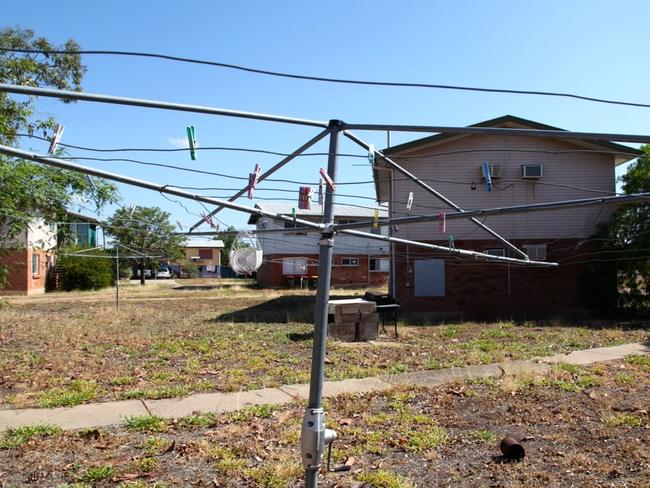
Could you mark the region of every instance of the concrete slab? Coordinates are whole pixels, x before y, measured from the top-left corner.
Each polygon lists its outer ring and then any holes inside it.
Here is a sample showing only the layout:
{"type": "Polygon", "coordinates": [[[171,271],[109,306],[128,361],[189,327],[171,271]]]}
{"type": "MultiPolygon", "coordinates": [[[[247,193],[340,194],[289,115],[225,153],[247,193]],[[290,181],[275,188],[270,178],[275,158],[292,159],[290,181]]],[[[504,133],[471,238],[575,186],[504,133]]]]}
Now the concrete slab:
{"type": "Polygon", "coordinates": [[[381,378],[390,383],[398,385],[408,385],[432,387],[437,386],[454,381],[476,378],[502,376],[504,371],[495,364],[488,365],[479,365],[460,368],[453,368],[437,370],[423,371],[385,376],[381,378]]]}
{"type": "Polygon", "coordinates": [[[269,404],[283,405],[294,400],[291,396],[276,388],[265,389],[232,393],[216,393],[191,395],[187,397],[173,399],[147,400],[146,404],[151,414],[165,418],[177,418],[186,416],[196,413],[224,413],[238,410],[247,406],[269,404]]]}
{"type": "MultiPolygon", "coordinates": [[[[386,390],[392,388],[392,384],[385,382],[382,378],[371,377],[360,379],[351,379],[339,381],[325,381],[323,387],[323,397],[331,397],[343,394],[365,393],[386,390]]],[[[309,384],[300,384],[296,385],[284,385],[279,389],[296,399],[304,400],[308,399],[309,393],[309,384]]]]}
{"type": "Polygon", "coordinates": [[[142,403],[137,400],[131,400],[107,403],[100,403],[50,409],[0,410],[0,431],[20,426],[43,424],[53,424],[65,429],[75,429],[89,427],[99,427],[117,424],[124,422],[125,417],[131,416],[148,415],[147,411],[142,403]]]}
{"type": "Polygon", "coordinates": [[[621,359],[631,354],[650,354],[650,345],[637,343],[638,344],[627,344],[619,346],[596,348],[570,352],[572,353],[539,358],[539,362],[550,363],[566,363],[578,365],[584,365],[591,364],[595,362],[621,359]]]}
{"type": "MultiPolygon", "coordinates": [[[[51,409],[0,410],[0,431],[20,426],[40,424],[52,424],[68,429],[106,426],[123,423],[125,417],[151,414],[167,418],[182,417],[196,412],[217,413],[235,411],[250,405],[275,404],[280,405],[289,403],[297,399],[304,400],[308,398],[309,384],[301,384],[235,393],[198,394],[176,399],[150,400],[145,403],[137,400],[101,403],[51,409]]],[[[623,358],[631,354],[650,354],[650,344],[627,344],[619,346],[586,350],[542,358],[532,361],[512,361],[494,364],[415,372],[388,376],[325,382],[323,389],[324,396],[329,397],[346,393],[362,393],[386,390],[396,385],[437,386],[454,381],[474,378],[495,377],[527,371],[542,371],[550,368],[549,364],[563,362],[574,364],[585,364],[623,358]]]]}
{"type": "Polygon", "coordinates": [[[524,372],[544,372],[550,370],[550,366],[548,364],[525,360],[514,360],[498,363],[496,364],[502,371],[504,375],[515,375],[524,372]]]}

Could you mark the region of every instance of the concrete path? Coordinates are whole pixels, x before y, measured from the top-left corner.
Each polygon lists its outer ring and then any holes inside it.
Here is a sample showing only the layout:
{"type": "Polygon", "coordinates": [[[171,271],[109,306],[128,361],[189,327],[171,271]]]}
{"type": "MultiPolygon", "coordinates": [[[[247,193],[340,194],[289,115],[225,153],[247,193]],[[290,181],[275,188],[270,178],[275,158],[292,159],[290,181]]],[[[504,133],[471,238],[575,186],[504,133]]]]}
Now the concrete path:
{"type": "MultiPolygon", "coordinates": [[[[0,410],[0,431],[20,426],[40,424],[52,424],[67,429],[108,426],[123,423],[125,418],[131,416],[154,415],[166,418],[176,418],[198,413],[221,413],[239,410],[247,406],[268,404],[281,405],[308,398],[309,384],[300,384],[236,393],[218,393],[196,394],[181,398],[154,400],[135,400],[99,403],[51,409],[24,409],[0,410]]],[[[432,387],[458,380],[486,377],[498,377],[524,371],[546,371],[553,363],[567,363],[581,365],[624,358],[631,354],[650,355],[650,344],[628,344],[614,347],[590,349],[529,360],[424,371],[369,378],[325,382],[323,393],[326,398],[345,393],[362,393],[383,391],[398,385],[407,385],[432,387]]]]}

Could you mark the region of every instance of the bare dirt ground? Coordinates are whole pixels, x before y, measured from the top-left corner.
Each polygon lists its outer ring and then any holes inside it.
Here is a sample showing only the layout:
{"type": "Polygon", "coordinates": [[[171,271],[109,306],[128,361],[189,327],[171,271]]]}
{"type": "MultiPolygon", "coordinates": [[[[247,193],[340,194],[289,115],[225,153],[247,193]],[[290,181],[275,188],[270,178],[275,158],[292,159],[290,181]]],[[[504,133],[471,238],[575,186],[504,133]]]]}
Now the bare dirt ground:
{"type": "MultiPolygon", "coordinates": [[[[179,397],[195,392],[236,391],[309,382],[314,291],[284,290],[258,290],[239,280],[222,280],[216,289],[173,289],[172,283],[158,282],[145,287],[129,286],[122,289],[120,310],[115,309],[113,289],[94,292],[58,293],[37,297],[7,298],[0,301],[0,408],[53,407],[122,399],[179,397]]],[[[327,379],[334,380],[535,357],[594,347],[650,340],[648,322],[588,322],[577,324],[558,322],[535,322],[453,323],[442,325],[418,325],[407,322],[400,323],[400,338],[384,335],[376,344],[349,344],[331,341],[328,345],[327,379]]],[[[334,297],[353,296],[362,292],[334,290],[334,297]]],[[[211,283],[183,281],[183,285],[207,285],[211,283]]]]}
{"type": "MultiPolygon", "coordinates": [[[[650,487],[650,357],[633,355],[624,360],[583,367],[560,365],[545,375],[523,372],[518,376],[450,384],[433,389],[397,389],[379,394],[338,397],[327,402],[327,421],[340,434],[334,449],[335,464],[346,463],[352,467],[349,473],[323,474],[321,487],[366,487],[391,488],[449,486],[470,487],[574,486],[579,487],[650,487]],[[527,456],[520,462],[504,460],[496,446],[505,434],[520,439],[527,456]]],[[[200,415],[167,421],[150,417],[130,418],[126,425],[109,429],[62,432],[46,427],[13,430],[0,437],[0,486],[130,487],[292,487],[301,485],[302,469],[299,460],[299,430],[304,405],[296,404],[278,409],[264,406],[222,416],[200,415]]]]}

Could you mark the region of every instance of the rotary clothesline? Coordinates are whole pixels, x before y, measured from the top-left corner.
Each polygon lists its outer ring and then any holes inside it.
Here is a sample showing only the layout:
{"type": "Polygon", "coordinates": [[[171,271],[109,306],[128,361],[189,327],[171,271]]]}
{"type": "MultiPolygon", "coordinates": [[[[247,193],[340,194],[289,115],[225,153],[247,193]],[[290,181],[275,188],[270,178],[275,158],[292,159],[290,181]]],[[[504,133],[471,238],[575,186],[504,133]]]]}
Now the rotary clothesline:
{"type": "MultiPolygon", "coordinates": [[[[306,227],[320,231],[318,285],[308,406],[305,411],[301,433],[301,452],[305,473],[305,481],[308,488],[316,487],[325,449],[336,439],[336,432],[325,427],[324,412],[322,401],[326,344],[327,319],[334,239],[336,233],[355,236],[397,244],[405,244],[455,255],[506,263],[541,266],[557,266],[557,263],[531,261],[525,253],[439,192],[396,162],[350,132],[355,129],[368,130],[498,135],[617,141],[649,143],[650,136],[622,134],[584,133],[558,130],[514,129],[487,127],[457,127],[380,124],[350,124],[332,118],[329,122],[201,106],[43,88],[0,84],[0,92],[74,100],[79,100],[252,119],[320,128],[324,130],[307,143],[329,136],[328,169],[321,169],[321,175],[327,183],[321,224],[293,216],[288,216],[234,203],[235,195],[229,201],[207,197],[174,188],[67,162],[57,158],[41,156],[35,153],[0,145],[0,153],[111,180],[234,210],[306,227]],[[334,223],[334,207],[337,172],[338,141],[341,134],[368,151],[368,159],[373,164],[378,158],[391,169],[409,179],[426,192],[444,203],[491,235],[522,258],[511,258],[455,248],[450,238],[449,247],[365,232],[349,228],[337,227],[334,223]]],[[[256,170],[245,191],[249,191],[263,176],[256,170]]],[[[190,127],[187,134],[192,140],[190,146],[195,145],[195,131],[190,127]]],[[[378,214],[372,221],[375,226],[379,224],[378,214]]],[[[435,215],[439,219],[447,216],[435,215]]],[[[291,154],[300,153],[300,149],[291,154]]]]}

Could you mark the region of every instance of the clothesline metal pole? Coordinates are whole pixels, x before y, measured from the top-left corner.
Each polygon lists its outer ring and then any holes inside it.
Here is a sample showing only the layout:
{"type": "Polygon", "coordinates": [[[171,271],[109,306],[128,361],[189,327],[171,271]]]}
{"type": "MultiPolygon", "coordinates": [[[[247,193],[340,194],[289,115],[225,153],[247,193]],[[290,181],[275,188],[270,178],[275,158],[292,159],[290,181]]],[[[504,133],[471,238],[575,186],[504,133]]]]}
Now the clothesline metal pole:
{"type": "MultiPolygon", "coordinates": [[[[439,192],[430,186],[413,174],[394,161],[387,157],[380,151],[375,150],[375,154],[381,157],[391,168],[405,176],[411,180],[416,184],[431,194],[457,211],[462,211],[463,209],[439,192]]],[[[486,232],[491,235],[507,247],[523,258],[528,259],[527,254],[522,251],[499,234],[484,224],[474,217],[470,217],[469,220],[486,232]]],[[[344,131],[345,136],[368,151],[371,146],[350,132],[344,131]]]]}
{"type": "Polygon", "coordinates": [[[167,185],[161,185],[126,176],[76,164],[56,158],[43,156],[38,154],[4,145],[0,145],[0,152],[13,157],[39,162],[45,164],[102,178],[163,193],[190,199],[217,206],[221,206],[254,215],[264,216],[287,222],[292,222],[310,228],[321,229],[321,224],[301,219],[294,219],[290,216],[286,216],[239,204],[220,199],[205,196],[174,188],[167,185]]]}
{"type": "Polygon", "coordinates": [[[213,107],[134,98],[65,90],[52,89],[10,84],[0,84],[0,92],[12,93],[33,96],[40,96],[70,100],[76,100],[159,109],[224,116],[290,124],[326,128],[328,122],[300,118],[234,110],[213,107]]]}
{"type": "MultiPolygon", "coordinates": [[[[249,214],[268,217],[277,220],[296,223],[312,229],[316,229],[322,232],[324,225],[301,219],[295,219],[291,217],[214,198],[190,193],[186,191],[175,189],[166,185],[161,185],[133,178],[118,174],[83,166],[55,158],[41,156],[37,154],[3,145],[0,145],[0,152],[10,156],[38,162],[48,165],[95,176],[131,185],[177,196],[214,205],[219,205],[249,214]]],[[[460,249],[452,249],[442,246],[362,232],[351,229],[342,229],[340,233],[359,236],[374,240],[407,244],[428,249],[432,249],[457,255],[521,264],[537,264],[547,266],[557,265],[554,263],[539,263],[523,259],[519,259],[488,255],[480,252],[460,249]]]]}
{"type": "Polygon", "coordinates": [[[626,142],[650,144],[650,136],[646,135],[629,134],[607,133],[580,132],[560,130],[534,129],[501,128],[497,127],[478,127],[474,126],[466,127],[434,126],[414,125],[345,123],[344,130],[384,131],[442,133],[448,134],[469,135],[475,134],[488,135],[542,137],[561,139],[577,139],[626,142]]]}
{"type": "MultiPolygon", "coordinates": [[[[329,133],[329,129],[325,129],[279,162],[259,176],[258,181],[260,182],[271,176],[274,173],[301,154],[307,149],[314,145],[324,138],[329,133]]],[[[232,202],[247,192],[247,186],[228,199],[228,201],[232,202]]],[[[202,224],[205,220],[205,218],[200,220],[190,227],[189,231],[192,232],[202,224]]],[[[220,206],[209,213],[209,218],[215,215],[224,208],[220,206]]]]}
{"type": "MultiPolygon", "coordinates": [[[[535,211],[551,210],[575,207],[582,207],[597,204],[620,203],[642,201],[650,201],[650,192],[624,195],[615,195],[603,197],[594,197],[561,201],[545,202],[534,204],[519,205],[476,210],[466,210],[455,212],[445,214],[445,219],[450,220],[463,219],[472,216],[488,216],[530,212],[535,211]]],[[[422,222],[438,221],[441,218],[439,214],[431,214],[427,215],[413,216],[386,219],[380,219],[377,225],[404,224],[422,222]]],[[[337,231],[348,229],[362,228],[371,226],[374,221],[361,221],[348,224],[334,225],[337,231]]],[[[300,229],[291,229],[295,231],[300,229]]]]}
{"type": "Polygon", "coordinates": [[[119,243],[116,243],[116,277],[116,309],[120,310],[119,309],[119,292],[120,282],[119,284],[120,278],[119,257],[119,247],[120,247],[119,243]]]}
{"type": "MultiPolygon", "coordinates": [[[[326,191],[322,221],[323,228],[321,233],[319,259],[318,283],[315,310],[309,398],[303,421],[301,433],[301,444],[302,460],[305,471],[305,488],[314,488],[318,486],[318,477],[322,462],[323,453],[328,444],[334,440],[335,432],[325,428],[324,417],[324,411],[322,407],[322,395],[326,348],[329,294],[331,279],[332,258],[334,241],[333,223],[334,219],[334,206],[335,194],[332,188],[328,186],[326,191]]],[[[332,180],[336,181],[337,171],[337,153],[339,133],[342,122],[337,120],[332,120],[329,125],[330,135],[328,166],[328,174],[332,180]]]]}

